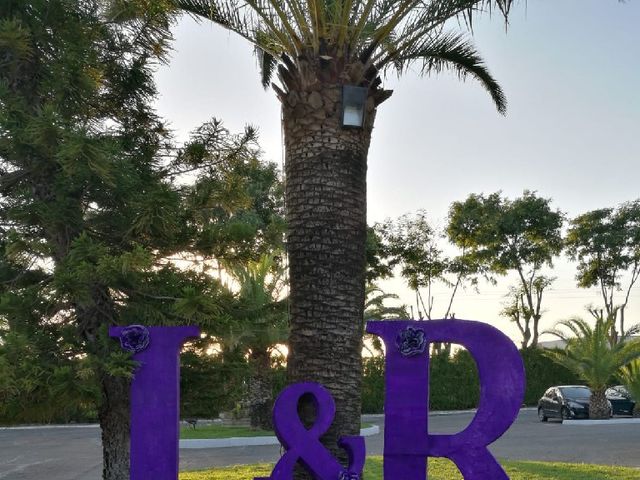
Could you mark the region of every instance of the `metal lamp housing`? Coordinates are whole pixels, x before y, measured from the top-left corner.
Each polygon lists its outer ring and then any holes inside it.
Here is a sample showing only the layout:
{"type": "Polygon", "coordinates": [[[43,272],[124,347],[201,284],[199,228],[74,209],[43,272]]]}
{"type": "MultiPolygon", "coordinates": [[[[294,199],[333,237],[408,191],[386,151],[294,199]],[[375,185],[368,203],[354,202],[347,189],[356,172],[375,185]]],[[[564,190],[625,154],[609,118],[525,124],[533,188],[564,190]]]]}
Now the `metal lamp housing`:
{"type": "Polygon", "coordinates": [[[365,109],[368,92],[368,88],[355,86],[343,85],[342,90],[342,126],[345,128],[361,128],[364,126],[365,114],[365,109]]]}

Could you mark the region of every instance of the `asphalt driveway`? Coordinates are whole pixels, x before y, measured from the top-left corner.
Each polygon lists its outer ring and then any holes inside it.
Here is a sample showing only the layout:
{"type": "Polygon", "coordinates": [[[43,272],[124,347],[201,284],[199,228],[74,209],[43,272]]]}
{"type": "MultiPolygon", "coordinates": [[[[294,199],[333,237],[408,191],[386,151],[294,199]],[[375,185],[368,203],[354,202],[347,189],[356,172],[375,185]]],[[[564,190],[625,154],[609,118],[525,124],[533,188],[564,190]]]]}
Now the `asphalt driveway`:
{"type": "MultiPolygon", "coordinates": [[[[579,462],[629,466],[640,468],[640,424],[585,426],[570,426],[555,422],[539,423],[535,411],[523,410],[510,430],[490,448],[498,458],[506,459],[579,462]]],[[[100,431],[94,427],[69,427],[65,428],[0,429],[0,480],[100,480],[101,466],[100,431]]],[[[198,450],[181,450],[181,470],[203,469],[208,467],[274,461],[280,456],[279,446],[252,446],[198,450]]],[[[466,412],[449,415],[433,415],[430,419],[430,429],[432,433],[452,433],[462,430],[471,420],[474,413],[466,412]]],[[[368,454],[382,454],[383,436],[379,434],[366,439],[368,454]]],[[[383,426],[383,419],[379,417],[369,417],[365,421],[383,426]]]]}

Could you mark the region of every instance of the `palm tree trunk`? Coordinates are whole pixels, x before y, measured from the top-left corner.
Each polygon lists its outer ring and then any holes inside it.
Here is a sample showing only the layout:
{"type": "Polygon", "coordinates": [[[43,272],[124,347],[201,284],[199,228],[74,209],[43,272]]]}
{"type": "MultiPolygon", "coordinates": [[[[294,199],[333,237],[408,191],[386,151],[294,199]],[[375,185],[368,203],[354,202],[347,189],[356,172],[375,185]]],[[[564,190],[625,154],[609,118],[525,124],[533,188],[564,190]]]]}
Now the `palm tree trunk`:
{"type": "MultiPolygon", "coordinates": [[[[323,86],[311,91],[290,91],[283,101],[283,113],[286,151],[285,184],[288,231],[287,243],[290,268],[290,300],[291,332],[289,341],[288,374],[289,382],[316,381],[328,388],[336,401],[337,411],[333,425],[322,441],[334,454],[338,454],[337,441],[340,436],[358,434],[360,426],[361,400],[363,314],[365,295],[366,187],[367,155],[375,110],[372,98],[368,103],[367,121],[364,129],[342,129],[341,124],[341,89],[338,85],[323,86]]],[[[313,416],[307,411],[302,416],[313,416]]]]}
{"type": "Polygon", "coordinates": [[[270,358],[269,353],[266,349],[252,348],[251,354],[249,360],[251,371],[248,387],[248,399],[251,427],[267,430],[272,430],[272,420],[271,412],[273,405],[272,385],[270,379],[270,358]]]}
{"type": "Polygon", "coordinates": [[[589,419],[609,419],[609,408],[605,393],[605,389],[592,389],[592,394],[590,398],[589,411],[589,419]]]}

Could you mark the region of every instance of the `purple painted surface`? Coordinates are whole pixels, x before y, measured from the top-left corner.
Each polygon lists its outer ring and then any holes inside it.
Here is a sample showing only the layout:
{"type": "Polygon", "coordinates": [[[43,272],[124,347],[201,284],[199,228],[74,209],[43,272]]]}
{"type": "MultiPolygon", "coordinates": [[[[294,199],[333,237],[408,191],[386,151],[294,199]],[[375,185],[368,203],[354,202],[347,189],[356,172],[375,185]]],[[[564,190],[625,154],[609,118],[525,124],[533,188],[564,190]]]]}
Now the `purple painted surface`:
{"type": "Polygon", "coordinates": [[[318,480],[357,480],[361,478],[365,457],[365,449],[364,438],[360,436],[348,436],[340,438],[340,446],[347,451],[349,462],[348,469],[343,467],[320,442],[320,438],[329,428],[334,418],[336,408],[334,400],[326,389],[319,384],[310,382],[291,385],[282,392],[275,403],[273,411],[273,421],[275,433],[286,451],[275,466],[270,477],[257,477],[253,480],[292,480],[295,465],[298,461],[318,480]],[[305,393],[311,395],[315,404],[316,412],[315,422],[308,431],[298,416],[298,402],[305,393]]]}
{"type": "MultiPolygon", "coordinates": [[[[147,344],[144,349],[134,354],[133,359],[140,363],[131,385],[131,413],[130,480],[174,480],[178,478],[179,398],[179,353],[182,345],[189,337],[196,337],[200,334],[198,327],[148,327],[149,334],[147,344]]],[[[126,335],[128,327],[112,327],[109,332],[111,337],[119,338],[124,330],[126,335]]]]}
{"type": "Polygon", "coordinates": [[[366,330],[382,338],[386,347],[386,380],[384,458],[384,480],[426,480],[427,457],[447,457],[455,463],[466,480],[508,480],[508,476],[486,447],[503,435],[516,418],[524,396],[525,383],[524,368],[519,352],[511,340],[498,330],[485,323],[462,320],[433,320],[429,321],[369,321],[366,330]],[[429,349],[417,354],[417,348],[411,348],[421,336],[416,334],[414,330],[422,330],[427,343],[448,342],[463,345],[473,356],[477,364],[480,381],[480,400],[475,417],[466,429],[454,435],[428,435],[429,349]]]}

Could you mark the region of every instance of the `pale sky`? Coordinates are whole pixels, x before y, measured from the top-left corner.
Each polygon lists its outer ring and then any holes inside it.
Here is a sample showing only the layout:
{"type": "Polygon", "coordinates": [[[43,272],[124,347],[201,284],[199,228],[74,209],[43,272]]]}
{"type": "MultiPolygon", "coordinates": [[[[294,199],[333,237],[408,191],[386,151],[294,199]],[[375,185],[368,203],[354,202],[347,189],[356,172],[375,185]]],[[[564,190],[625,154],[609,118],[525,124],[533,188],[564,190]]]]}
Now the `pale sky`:
{"type": "MultiPolygon", "coordinates": [[[[476,18],[473,40],[508,97],[507,117],[497,113],[488,94],[473,79],[463,83],[446,71],[438,77],[422,78],[414,71],[398,79],[390,72],[383,85],[394,90],[393,97],[379,107],[369,155],[368,192],[368,223],[426,208],[434,223],[444,224],[449,205],[474,193],[501,191],[512,199],[527,188],[553,200],[553,205],[571,217],[592,209],[613,206],[640,196],[640,1],[620,3],[615,0],[529,0],[516,6],[507,32],[500,16],[476,18]]],[[[280,109],[274,93],[262,89],[251,45],[219,27],[185,18],[176,28],[174,50],[170,64],[161,68],[156,76],[159,89],[158,112],[169,121],[179,139],[213,116],[221,118],[231,131],[240,131],[247,122],[258,127],[266,159],[282,163],[280,109]]],[[[550,328],[558,319],[585,314],[584,305],[599,302],[595,293],[575,288],[575,265],[561,258],[552,273],[558,278],[543,301],[546,305],[542,328],[550,328]]],[[[480,284],[480,293],[463,291],[454,305],[457,318],[481,320],[496,325],[518,341],[517,328],[499,316],[510,279],[501,279],[496,287],[480,284]]],[[[405,303],[413,303],[413,296],[400,280],[383,283],[385,290],[399,294],[405,303]]],[[[626,322],[640,321],[640,286],[634,287],[626,322]]],[[[436,310],[446,308],[446,297],[436,294],[436,310]]]]}

